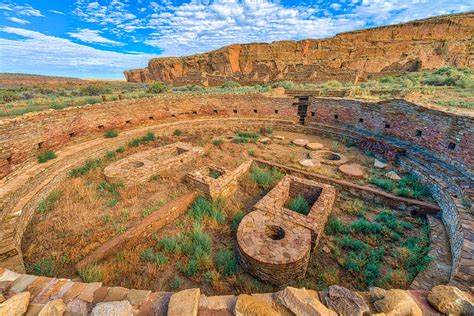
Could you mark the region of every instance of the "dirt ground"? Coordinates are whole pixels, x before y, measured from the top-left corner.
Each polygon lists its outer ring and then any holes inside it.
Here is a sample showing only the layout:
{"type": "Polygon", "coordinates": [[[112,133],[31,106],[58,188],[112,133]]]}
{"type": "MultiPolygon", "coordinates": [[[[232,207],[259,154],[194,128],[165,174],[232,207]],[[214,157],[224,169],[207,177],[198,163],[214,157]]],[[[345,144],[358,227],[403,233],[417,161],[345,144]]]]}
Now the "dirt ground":
{"type": "MultiPolygon", "coordinates": [[[[355,182],[366,185],[369,177],[380,172],[372,168],[374,159],[366,155],[356,147],[347,147],[341,143],[316,136],[277,131],[273,131],[273,136],[278,135],[285,137],[284,141],[273,141],[269,144],[253,143],[237,144],[227,141],[221,144],[213,144],[213,139],[224,139],[236,132],[220,130],[207,134],[191,134],[184,132],[181,136],[159,137],[154,141],[133,148],[127,147],[124,152],[115,153],[115,157],[103,158],[100,166],[80,177],[70,177],[59,186],[60,198],[46,211],[36,213],[26,231],[21,245],[28,273],[45,274],[69,278],[78,278],[74,265],[92,251],[105,242],[137,224],[153,211],[189,191],[183,177],[190,171],[211,165],[218,165],[232,170],[251,156],[303,169],[297,162],[308,155],[309,150],[289,144],[291,139],[302,138],[321,143],[328,149],[342,154],[365,167],[367,175],[364,179],[355,182]],[[139,151],[172,143],[178,141],[186,141],[205,148],[205,154],[186,166],[160,175],[144,184],[119,187],[115,193],[104,188],[105,179],[102,171],[109,164],[139,151]]],[[[277,289],[255,279],[240,268],[236,274],[229,276],[222,276],[211,263],[208,269],[210,278],[201,273],[193,277],[184,276],[177,268],[180,256],[168,255],[166,264],[160,266],[141,260],[141,254],[147,249],[155,247],[158,240],[164,237],[172,237],[191,228],[194,222],[185,214],[177,221],[169,224],[149,238],[142,240],[136,245],[127,245],[114,255],[99,262],[104,285],[165,291],[177,289],[176,279],[180,280],[179,289],[200,287],[207,295],[252,292],[265,292],[277,289]]],[[[213,256],[218,249],[231,249],[235,252],[235,232],[231,230],[230,221],[237,212],[248,213],[265,192],[244,176],[235,195],[223,202],[222,209],[228,220],[221,226],[209,221],[204,221],[204,229],[212,238],[213,256]]],[[[325,236],[313,254],[306,279],[293,283],[311,288],[321,288],[333,282],[341,282],[355,289],[361,289],[354,275],[344,269],[330,251],[334,244],[334,236],[325,236]],[[329,270],[338,277],[331,279],[323,276],[329,270]]],[[[354,198],[340,193],[332,214],[348,224],[358,217],[344,212],[342,206],[347,199],[354,198]]],[[[388,255],[383,260],[382,272],[386,273],[398,265],[390,253],[390,249],[400,245],[387,243],[388,255]]],[[[324,165],[318,170],[307,170],[338,178],[345,178],[335,167],[324,165]]],[[[422,221],[404,216],[405,221],[414,222],[414,228],[402,238],[421,233],[422,221]]],[[[376,215],[383,206],[371,204],[369,214],[376,215]]],[[[387,170],[396,170],[396,166],[389,166],[387,170]]]]}

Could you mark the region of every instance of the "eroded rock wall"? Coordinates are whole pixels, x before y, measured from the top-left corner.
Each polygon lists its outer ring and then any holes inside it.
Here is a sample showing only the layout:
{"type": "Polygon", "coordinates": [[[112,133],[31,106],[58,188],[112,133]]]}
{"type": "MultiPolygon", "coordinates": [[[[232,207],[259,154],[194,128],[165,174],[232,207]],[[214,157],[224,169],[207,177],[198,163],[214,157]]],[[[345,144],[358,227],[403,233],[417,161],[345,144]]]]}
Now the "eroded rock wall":
{"type": "Polygon", "coordinates": [[[157,80],[176,85],[195,83],[207,85],[217,85],[228,80],[234,80],[245,84],[286,80],[298,82],[315,82],[333,79],[348,81],[379,75],[388,72],[411,71],[439,68],[443,66],[474,67],[473,46],[474,22],[474,12],[462,14],[443,16],[410,22],[403,24],[375,28],[339,34],[332,38],[316,40],[310,39],[295,41],[281,41],[269,43],[234,44],[206,53],[182,57],[153,58],[149,61],[148,68],[124,71],[127,82],[148,82],[157,80]]]}

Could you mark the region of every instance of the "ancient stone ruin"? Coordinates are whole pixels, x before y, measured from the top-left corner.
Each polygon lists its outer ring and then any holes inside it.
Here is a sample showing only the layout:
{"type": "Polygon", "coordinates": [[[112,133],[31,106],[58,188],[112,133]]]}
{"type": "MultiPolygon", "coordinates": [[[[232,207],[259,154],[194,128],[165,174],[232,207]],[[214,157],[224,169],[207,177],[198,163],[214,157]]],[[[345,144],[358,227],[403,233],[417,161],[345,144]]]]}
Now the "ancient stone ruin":
{"type": "Polygon", "coordinates": [[[107,315],[113,312],[122,315],[251,315],[356,315],[384,313],[394,315],[473,314],[473,228],[472,207],[466,201],[472,200],[473,129],[474,117],[447,110],[435,110],[402,100],[367,102],[341,98],[322,98],[309,95],[266,96],[258,93],[223,93],[200,95],[166,95],[148,99],[118,101],[2,120],[0,127],[1,166],[0,201],[0,314],[54,314],[107,315]],[[392,253],[427,241],[427,248],[413,248],[431,258],[422,269],[405,278],[409,284],[382,289],[381,274],[372,281],[344,268],[353,256],[369,254],[382,265],[391,264],[380,257],[385,256],[399,265],[392,253]],[[67,247],[75,249],[53,275],[36,275],[50,272],[52,252],[36,253],[35,249],[45,243],[59,254],[67,247]],[[265,289],[246,294],[228,285],[238,276],[242,280],[249,279],[265,289]],[[153,288],[126,286],[117,280],[132,282],[159,282],[166,277],[163,266],[175,278],[165,284],[150,283],[153,288]],[[35,157],[46,148],[57,151],[57,158],[40,165],[35,157]],[[218,272],[193,270],[195,257],[205,261],[218,272]],[[155,135],[148,143],[130,147],[131,140],[140,139],[146,132],[155,135]],[[120,131],[117,138],[102,138],[104,127],[120,131]],[[315,274],[326,271],[318,276],[328,287],[317,290],[315,274]],[[53,199],[58,189],[70,196],[70,200],[53,199]],[[319,163],[318,168],[298,164],[305,159],[319,163]],[[402,194],[408,188],[426,198],[402,194]],[[97,270],[105,271],[101,280],[92,278],[97,270]],[[225,288],[219,292],[211,287],[212,281],[225,288]],[[210,251],[210,257],[198,257],[197,248],[201,252],[210,251]],[[63,215],[64,210],[80,202],[69,214],[63,215]],[[325,265],[339,269],[335,277],[325,265]],[[360,282],[368,282],[363,290],[356,290],[360,282]],[[227,199],[226,214],[219,208],[227,199]],[[354,174],[355,167],[364,173],[354,174]]]}

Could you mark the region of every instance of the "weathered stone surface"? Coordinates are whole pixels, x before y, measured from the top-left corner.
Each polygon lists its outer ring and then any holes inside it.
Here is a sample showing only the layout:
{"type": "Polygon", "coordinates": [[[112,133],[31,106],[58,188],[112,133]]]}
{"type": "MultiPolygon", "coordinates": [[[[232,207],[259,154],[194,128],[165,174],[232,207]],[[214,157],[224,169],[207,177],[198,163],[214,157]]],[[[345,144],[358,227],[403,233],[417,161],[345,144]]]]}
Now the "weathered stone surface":
{"type": "Polygon", "coordinates": [[[444,66],[468,66],[473,63],[469,57],[469,41],[472,36],[472,24],[470,24],[469,14],[461,15],[442,16],[396,25],[343,33],[331,38],[315,40],[311,39],[296,41],[280,41],[269,43],[235,44],[223,47],[210,52],[183,57],[152,58],[146,68],[129,70],[123,72],[128,82],[149,82],[157,80],[173,84],[188,84],[219,85],[228,80],[238,81],[244,84],[282,80],[307,81],[311,82],[332,79],[352,81],[357,78],[367,79],[367,73],[378,73],[386,71],[412,71],[436,68],[444,66]],[[439,43],[447,43],[441,47],[439,43]]]}
{"type": "Polygon", "coordinates": [[[235,306],[234,313],[237,316],[277,316],[279,315],[269,304],[262,300],[258,298],[246,294],[242,294],[238,296],[235,306]]]}
{"type": "Polygon", "coordinates": [[[388,164],[377,159],[374,159],[374,167],[381,169],[382,169],[386,168],[388,164]]]}
{"type": "Polygon", "coordinates": [[[334,285],[329,287],[328,294],[325,298],[327,306],[338,313],[338,315],[343,315],[352,316],[358,315],[362,316],[365,312],[369,312],[369,308],[363,299],[360,295],[341,286],[334,285]]]}
{"type": "Polygon", "coordinates": [[[30,301],[30,292],[23,292],[14,295],[8,299],[4,302],[0,304],[0,316],[22,315],[27,312],[30,301]]]}
{"type": "Polygon", "coordinates": [[[282,305],[283,305],[293,312],[294,314],[304,316],[324,316],[337,316],[337,313],[329,309],[323,304],[320,301],[316,296],[311,296],[306,289],[299,289],[290,287],[286,287],[285,289],[277,293],[276,292],[276,297],[282,305]]]}
{"type": "Polygon", "coordinates": [[[438,285],[430,290],[427,298],[430,304],[435,308],[441,312],[446,314],[461,315],[474,315],[474,306],[472,301],[461,291],[457,288],[452,286],[442,285],[438,285]]]}
{"type": "Polygon", "coordinates": [[[386,173],[385,176],[386,177],[390,179],[398,181],[399,180],[401,180],[401,177],[394,171],[390,171],[386,173]]]}
{"type": "Polygon", "coordinates": [[[365,172],[362,166],[358,164],[352,163],[354,164],[345,164],[340,166],[339,169],[343,174],[351,178],[361,178],[364,176],[365,172]]]}
{"type": "Polygon", "coordinates": [[[50,302],[46,303],[38,315],[39,316],[62,316],[66,310],[67,308],[63,301],[60,299],[55,299],[57,300],[48,301],[50,302]]]}
{"type": "Polygon", "coordinates": [[[421,316],[423,315],[422,311],[413,299],[406,291],[395,289],[388,290],[378,289],[371,288],[371,297],[374,302],[374,305],[377,311],[384,313],[388,316],[402,315],[421,316]]]}
{"type": "Polygon", "coordinates": [[[280,135],[274,135],[272,138],[279,141],[285,140],[285,137],[280,135]]]}
{"type": "Polygon", "coordinates": [[[302,147],[306,146],[309,142],[307,139],[294,139],[293,141],[292,139],[292,144],[293,144],[297,146],[302,147]]]}
{"type": "Polygon", "coordinates": [[[299,164],[305,167],[314,168],[320,168],[321,166],[321,164],[319,160],[313,159],[303,159],[299,161],[299,164]]]}
{"type": "Polygon", "coordinates": [[[131,289],[128,294],[128,298],[129,302],[133,305],[141,305],[146,299],[151,292],[152,291],[144,290],[139,290],[131,289]]]}
{"type": "Polygon", "coordinates": [[[236,296],[232,295],[212,296],[208,297],[204,295],[201,295],[199,303],[199,310],[198,314],[201,316],[229,316],[233,315],[233,311],[235,307],[236,300],[236,296]]]}
{"type": "Polygon", "coordinates": [[[156,292],[149,294],[145,301],[140,308],[138,312],[138,316],[146,316],[150,315],[159,316],[167,316],[168,304],[173,293],[167,292],[156,292]]]}
{"type": "Polygon", "coordinates": [[[311,142],[311,143],[306,144],[306,148],[310,150],[314,150],[312,151],[323,149],[324,147],[324,145],[320,143],[315,142],[311,142]]]}
{"type": "Polygon", "coordinates": [[[89,315],[91,305],[90,303],[76,298],[67,303],[67,311],[74,315],[78,314],[79,315],[89,315]]]}
{"type": "Polygon", "coordinates": [[[168,316],[179,316],[183,315],[196,316],[198,312],[200,292],[200,289],[196,288],[197,289],[190,289],[181,291],[173,294],[170,299],[168,306],[168,316]]]}
{"type": "Polygon", "coordinates": [[[22,275],[22,276],[15,280],[12,285],[10,289],[10,291],[14,292],[15,293],[19,293],[25,291],[26,288],[31,284],[38,278],[37,276],[29,275],[22,275]]]}
{"type": "Polygon", "coordinates": [[[128,301],[116,301],[110,302],[99,303],[92,309],[91,316],[102,316],[106,315],[111,316],[133,316],[133,309],[131,305],[128,301]]]}
{"type": "Polygon", "coordinates": [[[271,143],[271,139],[267,137],[262,137],[264,138],[261,138],[258,140],[260,143],[267,144],[271,143]]]}
{"type": "Polygon", "coordinates": [[[15,272],[11,271],[7,269],[4,269],[4,271],[0,276],[0,282],[13,281],[14,281],[22,275],[15,272]]]}

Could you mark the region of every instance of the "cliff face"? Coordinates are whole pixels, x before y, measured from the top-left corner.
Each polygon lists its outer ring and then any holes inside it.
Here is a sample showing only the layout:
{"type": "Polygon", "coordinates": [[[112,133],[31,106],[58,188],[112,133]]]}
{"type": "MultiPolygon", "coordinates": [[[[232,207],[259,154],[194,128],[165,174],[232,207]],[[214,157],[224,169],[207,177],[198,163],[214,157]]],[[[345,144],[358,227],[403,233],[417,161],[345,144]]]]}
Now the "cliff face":
{"type": "Polygon", "coordinates": [[[206,53],[182,57],[156,58],[149,61],[148,68],[124,71],[127,82],[146,82],[157,80],[177,85],[196,83],[207,85],[216,85],[228,80],[234,80],[246,84],[271,81],[290,80],[297,82],[315,82],[333,79],[345,81],[392,72],[430,69],[446,66],[457,66],[474,67],[474,12],[462,14],[443,16],[400,24],[339,34],[332,38],[318,40],[282,41],[268,43],[234,44],[206,53]]]}

